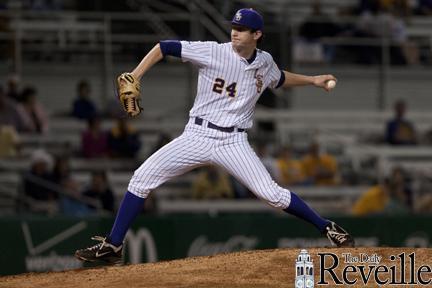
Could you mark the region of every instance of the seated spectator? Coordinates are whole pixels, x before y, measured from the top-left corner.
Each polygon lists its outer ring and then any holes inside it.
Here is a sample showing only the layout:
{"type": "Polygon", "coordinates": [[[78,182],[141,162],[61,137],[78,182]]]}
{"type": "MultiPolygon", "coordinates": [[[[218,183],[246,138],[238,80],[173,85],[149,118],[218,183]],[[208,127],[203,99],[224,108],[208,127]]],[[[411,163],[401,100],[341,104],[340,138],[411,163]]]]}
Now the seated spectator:
{"type": "Polygon", "coordinates": [[[8,98],[16,103],[17,103],[21,102],[21,95],[19,92],[19,77],[16,75],[11,75],[8,79],[7,84],[7,88],[6,95],[8,98]]]}
{"type": "MultiPolygon", "coordinates": [[[[382,38],[385,37],[391,39],[390,54],[390,60],[391,64],[398,65],[412,64],[413,65],[419,64],[419,52],[418,47],[407,37],[407,28],[404,20],[401,15],[405,13],[406,9],[399,6],[387,5],[381,1],[372,1],[370,10],[362,13],[357,24],[355,36],[362,37],[382,38]]],[[[361,62],[366,64],[381,63],[382,59],[381,47],[375,46],[364,46],[358,50],[361,62]]]]}
{"type": "Polygon", "coordinates": [[[69,159],[67,156],[63,155],[59,155],[55,157],[54,167],[50,176],[52,182],[57,184],[58,185],[62,185],[62,183],[66,180],[71,178],[71,171],[70,166],[69,159]]]}
{"type": "Polygon", "coordinates": [[[26,195],[36,200],[54,200],[58,198],[58,193],[50,188],[52,187],[48,187],[51,183],[50,171],[50,167],[52,164],[52,157],[46,151],[42,150],[37,150],[32,153],[31,158],[31,167],[29,172],[24,175],[24,191],[26,195]]]}
{"type": "Polygon", "coordinates": [[[131,158],[135,157],[141,146],[141,144],[138,133],[131,127],[125,118],[118,118],[114,126],[111,130],[108,136],[108,144],[110,151],[111,156],[117,158],[131,158]]]}
{"type": "Polygon", "coordinates": [[[394,112],[395,114],[393,119],[388,121],[386,125],[386,143],[393,145],[415,145],[417,142],[417,137],[416,132],[414,126],[410,121],[405,119],[406,109],[406,103],[402,100],[398,100],[394,106],[394,112]]]}
{"type": "Polygon", "coordinates": [[[109,152],[108,141],[108,133],[101,129],[101,122],[100,118],[95,116],[88,119],[88,128],[82,133],[81,138],[81,149],[82,153],[85,158],[98,158],[108,156],[109,152]]]}
{"type": "Polygon", "coordinates": [[[42,106],[38,102],[36,98],[37,93],[35,89],[31,87],[26,87],[22,93],[21,99],[21,103],[17,105],[17,110],[23,123],[25,132],[41,134],[48,132],[48,118],[47,114],[42,106]]]}
{"type": "Polygon", "coordinates": [[[304,38],[311,41],[315,41],[322,37],[331,37],[336,35],[340,31],[336,24],[334,24],[331,18],[326,14],[322,10],[321,3],[318,1],[314,1],[311,5],[311,14],[307,16],[302,24],[301,23],[299,34],[304,38]]]}
{"type": "MultiPolygon", "coordinates": [[[[311,5],[311,14],[307,16],[303,23],[301,25],[299,30],[299,34],[306,42],[311,44],[315,43],[320,45],[320,49],[321,45],[319,42],[322,37],[331,37],[335,36],[339,33],[341,29],[333,22],[331,18],[322,11],[321,3],[318,1],[314,1],[311,5]]],[[[322,46],[323,49],[325,60],[332,61],[334,56],[335,50],[335,46],[326,45],[322,46]]]]}
{"type": "Polygon", "coordinates": [[[291,148],[287,147],[282,147],[279,152],[276,160],[276,164],[278,169],[277,177],[278,183],[283,186],[296,185],[303,184],[306,178],[303,169],[301,161],[292,158],[291,148]]]}
{"type": "Polygon", "coordinates": [[[360,216],[378,214],[404,214],[410,212],[410,205],[411,191],[407,184],[406,178],[403,172],[400,168],[395,168],[392,172],[389,178],[385,179],[384,183],[372,187],[363,194],[356,202],[353,207],[352,212],[355,216],[360,216]]]}
{"type": "Polygon", "coordinates": [[[69,216],[86,216],[92,213],[92,211],[83,201],[80,194],[80,188],[78,182],[77,182],[70,178],[63,180],[61,184],[64,194],[60,198],[59,205],[60,203],[60,210],[62,214],[69,216]]]}
{"type": "Polygon", "coordinates": [[[308,154],[302,159],[302,164],[306,182],[315,185],[333,185],[338,184],[338,167],[336,159],[332,156],[328,154],[324,153],[320,153],[320,148],[318,142],[313,142],[310,146],[308,154]]]}
{"type": "Polygon", "coordinates": [[[83,80],[78,83],[77,98],[74,100],[73,105],[72,116],[73,116],[79,119],[89,119],[97,114],[97,110],[95,105],[90,98],[90,86],[88,82],[83,80]]]}
{"type": "Polygon", "coordinates": [[[50,167],[52,163],[51,156],[43,150],[35,150],[31,157],[31,167],[29,171],[23,175],[23,194],[25,197],[24,203],[27,209],[33,212],[40,212],[50,214],[57,212],[58,208],[58,196],[59,196],[57,188],[55,184],[51,182],[50,173],[50,167]]]}
{"type": "Polygon", "coordinates": [[[17,155],[19,142],[19,137],[14,127],[6,125],[0,125],[0,158],[9,157],[13,157],[17,155]]]}
{"type": "Polygon", "coordinates": [[[0,87],[0,125],[6,125],[14,127],[16,131],[20,132],[24,130],[24,126],[17,109],[16,105],[14,101],[7,98],[1,86],[0,87]]]}
{"type": "Polygon", "coordinates": [[[81,202],[80,187],[78,182],[72,177],[71,172],[70,164],[68,156],[64,155],[58,155],[55,159],[54,167],[49,177],[51,181],[55,184],[61,193],[59,204],[61,213],[72,216],[81,216],[89,214],[91,212],[87,205],[81,202]]]}
{"type": "Polygon", "coordinates": [[[234,194],[233,189],[229,180],[229,176],[226,172],[219,168],[215,166],[208,166],[204,167],[197,177],[192,186],[192,192],[193,198],[198,199],[212,199],[229,198],[233,198],[234,194]]]}
{"type": "MultiPolygon", "coordinates": [[[[96,200],[100,203],[103,210],[107,211],[114,212],[114,196],[112,191],[109,185],[105,171],[97,171],[93,172],[91,186],[83,192],[83,196],[96,200]]],[[[89,205],[89,208],[94,209],[99,208],[93,205],[89,205]]]]}

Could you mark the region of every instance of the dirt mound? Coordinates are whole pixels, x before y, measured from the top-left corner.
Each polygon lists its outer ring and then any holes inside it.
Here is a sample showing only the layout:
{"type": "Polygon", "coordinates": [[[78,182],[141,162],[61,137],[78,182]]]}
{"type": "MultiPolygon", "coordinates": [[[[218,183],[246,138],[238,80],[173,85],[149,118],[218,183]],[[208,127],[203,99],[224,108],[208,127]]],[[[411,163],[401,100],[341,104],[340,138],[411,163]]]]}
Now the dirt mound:
{"type": "MultiPolygon", "coordinates": [[[[277,249],[274,250],[249,251],[205,257],[197,257],[171,261],[146,264],[74,270],[65,272],[33,273],[4,277],[0,278],[0,287],[15,288],[25,288],[40,287],[47,288],[88,287],[96,288],[125,287],[129,288],[142,287],[243,287],[294,287],[296,273],[295,262],[301,249],[277,249]]],[[[337,287],[374,287],[378,286],[376,281],[387,281],[390,287],[412,287],[420,281],[432,281],[432,249],[396,248],[348,248],[340,249],[312,248],[307,250],[313,260],[315,286],[335,287],[338,281],[344,282],[337,287]],[[407,283],[407,285],[396,285],[399,283],[407,283]],[[352,286],[347,284],[355,282],[352,286]]]]}

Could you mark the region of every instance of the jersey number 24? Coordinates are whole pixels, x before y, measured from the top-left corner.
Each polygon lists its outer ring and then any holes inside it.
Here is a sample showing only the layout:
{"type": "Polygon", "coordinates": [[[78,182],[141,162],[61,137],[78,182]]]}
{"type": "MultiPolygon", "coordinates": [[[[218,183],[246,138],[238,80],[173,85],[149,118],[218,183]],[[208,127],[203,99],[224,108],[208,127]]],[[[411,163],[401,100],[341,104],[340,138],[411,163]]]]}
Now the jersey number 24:
{"type": "MultiPolygon", "coordinates": [[[[225,84],[225,80],[220,78],[216,78],[214,82],[213,88],[212,90],[217,93],[222,94],[225,84]]],[[[235,97],[236,95],[236,87],[237,83],[235,82],[234,82],[229,85],[225,87],[226,92],[229,97],[235,97]]]]}

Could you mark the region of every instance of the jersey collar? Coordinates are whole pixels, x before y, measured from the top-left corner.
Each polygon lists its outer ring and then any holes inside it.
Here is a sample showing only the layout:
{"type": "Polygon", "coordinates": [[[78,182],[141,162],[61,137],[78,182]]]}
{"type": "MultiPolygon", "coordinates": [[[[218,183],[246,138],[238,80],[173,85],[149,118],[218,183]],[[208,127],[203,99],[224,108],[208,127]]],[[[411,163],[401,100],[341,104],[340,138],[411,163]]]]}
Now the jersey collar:
{"type": "Polygon", "coordinates": [[[255,58],[252,63],[247,65],[246,70],[256,69],[259,68],[264,65],[263,55],[261,50],[260,49],[256,49],[255,56],[255,58]]]}
{"type": "Polygon", "coordinates": [[[257,49],[255,49],[251,58],[250,59],[246,59],[249,64],[252,64],[256,58],[257,54],[257,49]]]}
{"type": "Polygon", "coordinates": [[[250,62],[246,59],[237,54],[232,46],[232,44],[230,41],[229,44],[231,48],[232,53],[233,53],[239,58],[241,62],[245,64],[246,66],[245,70],[257,69],[258,68],[262,66],[264,62],[262,58],[262,50],[261,50],[257,48],[255,50],[252,63],[248,63],[250,62]]]}

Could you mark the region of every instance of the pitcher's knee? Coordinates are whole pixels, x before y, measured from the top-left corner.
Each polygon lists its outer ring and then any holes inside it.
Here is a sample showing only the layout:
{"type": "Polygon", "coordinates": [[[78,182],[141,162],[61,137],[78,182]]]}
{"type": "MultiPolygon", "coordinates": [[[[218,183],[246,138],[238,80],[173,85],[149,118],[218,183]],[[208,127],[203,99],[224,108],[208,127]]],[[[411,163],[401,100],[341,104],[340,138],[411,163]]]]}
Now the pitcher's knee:
{"type": "Polygon", "coordinates": [[[146,199],[149,195],[151,191],[150,189],[142,188],[143,187],[138,187],[130,183],[129,183],[128,187],[128,191],[135,195],[135,196],[146,199]]]}
{"type": "Polygon", "coordinates": [[[278,188],[268,192],[268,193],[264,195],[269,196],[267,197],[263,197],[263,199],[267,201],[270,206],[280,209],[284,209],[286,208],[290,205],[291,199],[291,195],[289,190],[278,187],[278,188]]]}
{"type": "Polygon", "coordinates": [[[162,184],[165,180],[165,178],[159,177],[160,173],[158,170],[151,168],[145,168],[144,165],[135,171],[130,181],[128,186],[128,190],[135,195],[142,198],[147,198],[150,192],[152,191],[162,184]]]}

